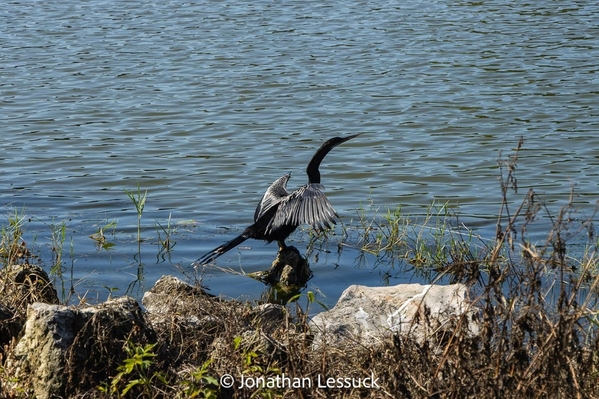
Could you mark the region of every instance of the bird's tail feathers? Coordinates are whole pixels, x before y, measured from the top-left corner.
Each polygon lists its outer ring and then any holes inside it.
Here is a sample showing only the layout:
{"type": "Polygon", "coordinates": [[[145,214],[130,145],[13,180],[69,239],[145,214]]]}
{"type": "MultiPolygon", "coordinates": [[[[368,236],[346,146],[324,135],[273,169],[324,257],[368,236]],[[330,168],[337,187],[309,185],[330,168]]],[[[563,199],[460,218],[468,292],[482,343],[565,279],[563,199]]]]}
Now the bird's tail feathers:
{"type": "Polygon", "coordinates": [[[198,266],[207,264],[212,262],[220,256],[242,243],[250,237],[240,235],[239,236],[220,246],[207,253],[201,257],[192,264],[194,266],[198,266]]]}

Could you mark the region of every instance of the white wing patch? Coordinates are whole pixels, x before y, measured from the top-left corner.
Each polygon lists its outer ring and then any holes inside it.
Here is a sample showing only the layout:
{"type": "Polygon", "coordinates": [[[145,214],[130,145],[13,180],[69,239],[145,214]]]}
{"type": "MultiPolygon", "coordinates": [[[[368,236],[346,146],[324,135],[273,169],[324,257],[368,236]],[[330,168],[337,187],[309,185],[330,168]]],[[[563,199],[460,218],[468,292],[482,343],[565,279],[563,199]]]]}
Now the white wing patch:
{"type": "Polygon", "coordinates": [[[283,176],[272,183],[266,191],[256,209],[254,217],[254,223],[273,206],[279,203],[281,200],[289,195],[289,193],[286,188],[286,185],[292,173],[288,173],[283,176]]]}
{"type": "Polygon", "coordinates": [[[282,199],[275,215],[268,226],[267,231],[269,232],[283,226],[290,225],[297,226],[303,224],[309,224],[316,230],[323,230],[332,226],[338,216],[333,207],[323,192],[324,187],[320,184],[308,184],[295,191],[290,195],[282,199]]]}

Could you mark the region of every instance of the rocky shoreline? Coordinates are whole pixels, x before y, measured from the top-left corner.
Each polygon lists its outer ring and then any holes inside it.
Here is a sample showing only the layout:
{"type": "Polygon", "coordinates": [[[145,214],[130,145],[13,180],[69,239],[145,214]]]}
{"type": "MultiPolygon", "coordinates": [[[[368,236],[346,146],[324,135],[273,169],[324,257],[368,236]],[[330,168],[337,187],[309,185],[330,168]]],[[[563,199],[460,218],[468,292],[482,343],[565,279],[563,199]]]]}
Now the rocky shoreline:
{"type": "MultiPolygon", "coordinates": [[[[5,268],[0,279],[7,303],[0,304],[0,337],[2,346],[3,378],[0,394],[9,397],[32,396],[38,398],[111,396],[111,386],[131,354],[127,348],[152,348],[152,365],[155,369],[154,375],[176,374],[185,375],[186,371],[209,363],[221,363],[220,374],[233,374],[239,365],[226,365],[231,359],[231,353],[268,354],[270,359],[283,359],[289,356],[290,341],[300,345],[306,353],[339,350],[372,351],[390,342],[399,334],[423,343],[444,331],[454,331],[457,323],[466,321],[466,335],[475,336],[478,332],[475,310],[467,300],[466,287],[462,285],[426,286],[416,284],[372,288],[354,285],[345,291],[334,308],[319,314],[311,320],[299,310],[271,303],[253,303],[223,299],[207,294],[202,288],[190,285],[172,276],[164,276],[145,294],[141,304],[131,297],[116,298],[94,306],[61,306],[46,273],[35,265],[18,265],[5,268]]],[[[243,378],[250,370],[255,378],[291,374],[292,366],[273,374],[272,370],[242,359],[241,369],[236,372],[243,378]]],[[[198,386],[202,392],[218,392],[220,397],[234,396],[244,391],[204,378],[198,386]]],[[[214,379],[221,378],[218,367],[214,367],[214,379]]],[[[119,386],[113,386],[115,393],[122,394],[119,386]]]]}

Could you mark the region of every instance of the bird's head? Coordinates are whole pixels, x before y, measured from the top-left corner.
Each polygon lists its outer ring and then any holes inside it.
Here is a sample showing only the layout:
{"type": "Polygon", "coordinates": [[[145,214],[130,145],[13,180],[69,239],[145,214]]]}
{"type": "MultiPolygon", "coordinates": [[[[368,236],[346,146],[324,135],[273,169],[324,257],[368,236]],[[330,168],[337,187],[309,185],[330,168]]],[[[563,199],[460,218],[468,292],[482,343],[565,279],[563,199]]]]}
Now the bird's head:
{"type": "Polygon", "coordinates": [[[327,154],[335,147],[351,139],[361,135],[361,133],[345,137],[335,137],[328,140],[318,149],[310,161],[306,170],[310,183],[320,183],[320,174],[318,169],[322,161],[327,154]]]}
{"type": "Polygon", "coordinates": [[[328,148],[327,154],[332,148],[333,148],[347,141],[359,136],[363,133],[359,133],[357,134],[345,137],[335,137],[328,140],[319,148],[322,149],[328,148]]]}

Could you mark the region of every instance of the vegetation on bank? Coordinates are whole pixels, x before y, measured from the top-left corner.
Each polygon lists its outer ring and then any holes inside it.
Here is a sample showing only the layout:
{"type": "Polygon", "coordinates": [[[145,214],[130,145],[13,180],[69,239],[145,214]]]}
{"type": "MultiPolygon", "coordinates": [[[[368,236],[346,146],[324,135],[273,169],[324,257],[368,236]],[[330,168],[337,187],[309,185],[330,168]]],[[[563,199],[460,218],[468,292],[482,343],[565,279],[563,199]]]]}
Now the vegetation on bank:
{"type": "MultiPolygon", "coordinates": [[[[105,352],[103,361],[107,378],[81,387],[74,397],[203,397],[207,398],[230,397],[369,397],[519,398],[523,397],[582,398],[599,397],[599,309],[597,297],[599,278],[599,241],[595,235],[594,216],[578,217],[572,200],[553,215],[533,190],[529,191],[522,202],[513,205],[510,195],[518,190],[516,171],[520,143],[510,158],[498,160],[500,188],[503,200],[499,212],[495,237],[481,237],[461,224],[444,206],[431,206],[429,214],[421,221],[402,215],[401,208],[372,213],[362,212],[354,223],[345,226],[338,245],[355,247],[380,259],[382,263],[400,258],[410,262],[416,272],[425,274],[433,281],[443,280],[464,283],[470,287],[472,301],[479,310],[480,333],[474,337],[458,319],[453,332],[436,335],[422,344],[398,335],[375,348],[354,345],[342,350],[324,346],[313,349],[307,315],[309,306],[316,306],[314,295],[307,293],[286,306],[286,316],[279,328],[256,327],[252,334],[242,333],[249,322],[239,315],[254,304],[240,304],[239,313],[234,314],[216,301],[204,312],[227,322],[208,329],[190,329],[183,325],[153,325],[153,333],[138,337],[134,332],[116,344],[120,351],[105,352]],[[541,217],[551,222],[544,242],[534,242],[528,237],[531,226],[541,217]],[[257,384],[240,387],[242,375],[257,384]],[[232,387],[225,387],[227,374],[236,379],[232,387]],[[359,380],[363,386],[353,386],[359,380]]],[[[12,212],[1,232],[0,259],[3,266],[32,261],[31,255],[21,239],[25,210],[12,212]]],[[[59,223],[52,226],[52,242],[56,252],[54,275],[61,273],[61,257],[66,238],[59,223]]],[[[0,302],[15,311],[14,317],[25,318],[22,298],[3,297],[0,302]]],[[[3,368],[6,355],[14,346],[14,341],[1,349],[0,380],[9,382],[13,377],[3,368]]],[[[137,193],[128,193],[141,219],[146,196],[138,187],[137,193]]],[[[174,244],[169,220],[168,226],[156,228],[168,238],[161,240],[168,251],[174,244]]],[[[27,397],[25,391],[0,392],[5,397],[27,397]]],[[[95,239],[101,241],[110,227],[99,230],[95,239]]]]}

